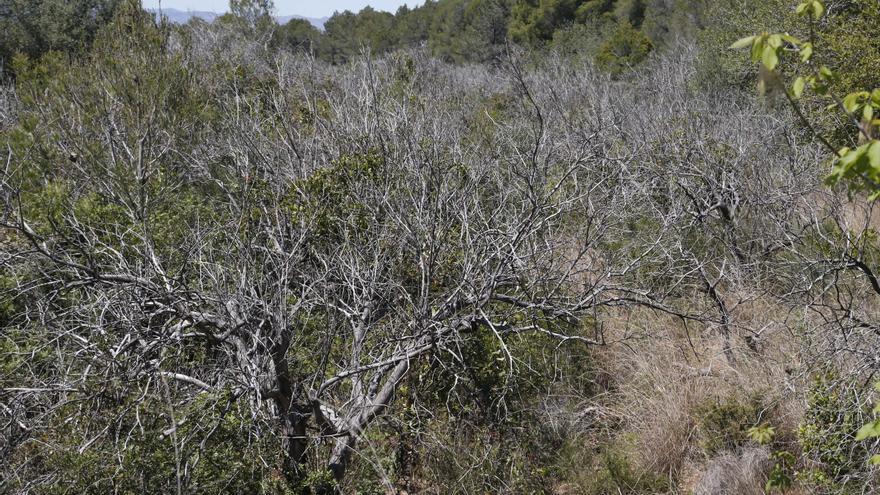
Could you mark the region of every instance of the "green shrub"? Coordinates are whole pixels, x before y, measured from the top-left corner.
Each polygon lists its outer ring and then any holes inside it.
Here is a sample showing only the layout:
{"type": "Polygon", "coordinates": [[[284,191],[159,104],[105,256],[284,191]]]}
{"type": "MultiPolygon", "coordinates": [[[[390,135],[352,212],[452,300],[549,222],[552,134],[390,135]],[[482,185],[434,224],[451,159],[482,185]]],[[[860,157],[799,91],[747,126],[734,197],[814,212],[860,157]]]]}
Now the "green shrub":
{"type": "MultiPolygon", "coordinates": [[[[598,455],[593,459],[593,463],[588,472],[578,473],[577,479],[578,493],[601,495],[613,493],[664,493],[670,490],[670,481],[668,477],[660,473],[651,472],[633,463],[635,447],[631,436],[624,435],[599,449],[598,455]]],[[[578,466],[582,471],[585,466],[578,466]]]]}
{"type": "Polygon", "coordinates": [[[15,54],[20,53],[32,58],[37,58],[50,51],[57,51],[80,54],[90,46],[100,28],[111,20],[120,0],[3,0],[0,4],[0,61],[0,76],[8,68],[4,65],[9,63],[15,54]]]}
{"type": "Polygon", "coordinates": [[[842,383],[835,374],[830,372],[816,376],[807,394],[807,408],[798,429],[797,436],[805,457],[815,468],[803,473],[801,477],[817,485],[830,486],[846,481],[853,473],[865,468],[867,453],[865,442],[856,442],[855,435],[862,423],[863,407],[854,392],[843,388],[842,383]]]}
{"type": "Polygon", "coordinates": [[[646,59],[648,55],[654,48],[653,44],[643,32],[635,28],[628,22],[622,22],[609,38],[600,47],[596,56],[596,63],[601,69],[614,75],[618,75],[630,70],[646,59]]]}
{"type": "Polygon", "coordinates": [[[697,408],[696,413],[697,424],[700,437],[700,445],[709,456],[724,451],[733,451],[745,444],[749,439],[749,430],[760,422],[763,408],[760,400],[756,397],[742,399],[734,397],[717,399],[704,403],[697,408]]]}

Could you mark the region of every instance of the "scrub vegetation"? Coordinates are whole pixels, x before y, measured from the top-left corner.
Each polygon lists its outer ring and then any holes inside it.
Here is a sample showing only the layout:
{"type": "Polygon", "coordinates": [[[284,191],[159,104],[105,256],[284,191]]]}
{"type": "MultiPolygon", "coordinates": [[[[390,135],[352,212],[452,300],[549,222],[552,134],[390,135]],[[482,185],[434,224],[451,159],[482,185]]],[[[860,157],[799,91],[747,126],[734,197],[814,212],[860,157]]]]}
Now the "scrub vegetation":
{"type": "Polygon", "coordinates": [[[235,0],[217,21],[174,25],[145,11],[136,0],[0,0],[0,493],[521,494],[859,494],[880,491],[876,375],[880,358],[880,240],[875,200],[880,194],[880,5],[874,0],[782,1],[576,0],[438,0],[392,12],[335,13],[322,32],[299,20],[278,26],[268,0],[235,0]]]}

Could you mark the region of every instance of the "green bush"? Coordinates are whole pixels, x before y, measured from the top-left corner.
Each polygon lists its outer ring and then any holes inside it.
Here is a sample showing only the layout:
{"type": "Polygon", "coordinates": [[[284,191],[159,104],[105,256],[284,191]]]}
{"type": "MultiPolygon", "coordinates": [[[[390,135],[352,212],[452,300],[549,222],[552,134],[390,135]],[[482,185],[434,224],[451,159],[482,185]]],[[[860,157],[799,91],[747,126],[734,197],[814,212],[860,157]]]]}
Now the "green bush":
{"type": "Polygon", "coordinates": [[[50,51],[79,54],[88,49],[100,28],[111,20],[120,0],[0,0],[0,76],[8,68],[8,64],[18,52],[32,58],[37,58],[50,51]]]}
{"type": "Polygon", "coordinates": [[[805,458],[815,467],[808,472],[803,473],[802,477],[816,484],[825,486],[836,485],[845,481],[854,473],[866,468],[865,461],[868,457],[867,446],[865,442],[856,441],[855,436],[862,423],[864,408],[854,392],[843,387],[844,383],[832,372],[816,375],[807,393],[807,407],[798,429],[797,436],[805,458]]]}
{"type": "Polygon", "coordinates": [[[614,75],[619,75],[630,70],[646,59],[649,54],[653,49],[653,44],[645,34],[632,26],[629,22],[621,22],[610,38],[601,45],[596,56],[596,63],[601,69],[614,75]]]}
{"type": "Polygon", "coordinates": [[[749,441],[749,429],[760,422],[762,412],[764,408],[759,398],[754,396],[744,399],[733,397],[711,400],[700,405],[696,410],[696,419],[701,446],[708,456],[712,456],[723,451],[734,451],[749,441]]]}
{"type": "Polygon", "coordinates": [[[647,494],[666,493],[671,489],[670,480],[667,476],[644,469],[633,462],[635,447],[631,436],[623,435],[598,448],[591,459],[583,459],[583,450],[590,448],[582,444],[574,447],[580,451],[576,456],[581,462],[585,461],[589,463],[569,466],[569,472],[563,474],[576,486],[577,493],[588,495],[597,495],[626,493],[631,494],[647,494]]]}

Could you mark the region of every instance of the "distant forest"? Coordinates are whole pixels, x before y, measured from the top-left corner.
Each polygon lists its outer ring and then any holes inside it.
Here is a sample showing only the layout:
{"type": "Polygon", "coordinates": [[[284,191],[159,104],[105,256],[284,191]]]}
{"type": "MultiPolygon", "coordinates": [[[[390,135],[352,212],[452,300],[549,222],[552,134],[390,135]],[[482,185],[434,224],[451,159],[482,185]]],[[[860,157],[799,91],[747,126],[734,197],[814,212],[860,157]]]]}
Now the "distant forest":
{"type": "Polygon", "coordinates": [[[378,11],[368,7],[357,13],[348,12],[336,13],[327,21],[323,33],[304,20],[294,20],[277,28],[272,41],[275,46],[310,51],[320,58],[333,63],[342,63],[355,57],[365,49],[376,55],[404,48],[426,47],[433,56],[449,62],[486,62],[498,58],[509,41],[531,47],[564,47],[569,50],[583,50],[597,56],[608,66],[633,64],[642,60],[653,48],[678,37],[688,36],[701,27],[703,6],[700,2],[623,0],[555,1],[471,0],[430,0],[415,8],[402,7],[394,14],[378,11]]]}
{"type": "MultiPolygon", "coordinates": [[[[512,43],[527,48],[583,54],[593,59],[600,67],[615,74],[633,68],[653,51],[680,40],[710,39],[709,45],[716,51],[724,47],[722,41],[754,28],[791,27],[793,19],[785,14],[785,1],[702,0],[428,0],[417,8],[400,7],[394,14],[367,7],[358,12],[337,12],[326,21],[323,32],[305,19],[293,19],[279,26],[272,19],[273,4],[269,0],[243,1],[233,0],[231,12],[215,19],[217,25],[251,29],[251,34],[273,49],[305,52],[331,63],[342,64],[366,52],[374,57],[400,49],[426,48],[433,57],[452,63],[482,63],[497,60],[512,43]]],[[[99,26],[109,20],[119,0],[1,0],[0,11],[8,13],[0,18],[0,58],[7,66],[17,51],[33,57],[50,50],[80,50],[91,42],[99,26]]],[[[846,33],[831,26],[827,34],[841,59],[850,62],[858,44],[870,56],[859,65],[868,65],[879,52],[869,35],[877,6],[871,0],[829,1],[836,25],[856,30],[846,33]]],[[[188,26],[196,30],[207,21],[193,17],[188,26]]]]}

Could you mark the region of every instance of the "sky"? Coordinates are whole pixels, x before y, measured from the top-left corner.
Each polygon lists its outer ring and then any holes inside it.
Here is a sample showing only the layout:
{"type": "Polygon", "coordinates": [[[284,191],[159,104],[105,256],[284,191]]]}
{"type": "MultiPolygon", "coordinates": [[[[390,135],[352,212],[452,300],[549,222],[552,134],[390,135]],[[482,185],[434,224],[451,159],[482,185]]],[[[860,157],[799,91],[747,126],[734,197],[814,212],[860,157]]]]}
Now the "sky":
{"type": "MultiPolygon", "coordinates": [[[[406,0],[274,0],[275,7],[278,15],[298,15],[319,18],[332,15],[334,11],[350,10],[356,12],[368,5],[378,10],[383,10],[391,12],[395,12],[400,5],[407,4],[411,6],[420,5],[421,1],[406,0]]],[[[161,0],[161,6],[165,8],[173,8],[181,10],[224,12],[228,7],[228,0],[161,0]]],[[[155,8],[159,6],[160,0],[143,0],[143,7],[148,8],[155,8]]]]}

